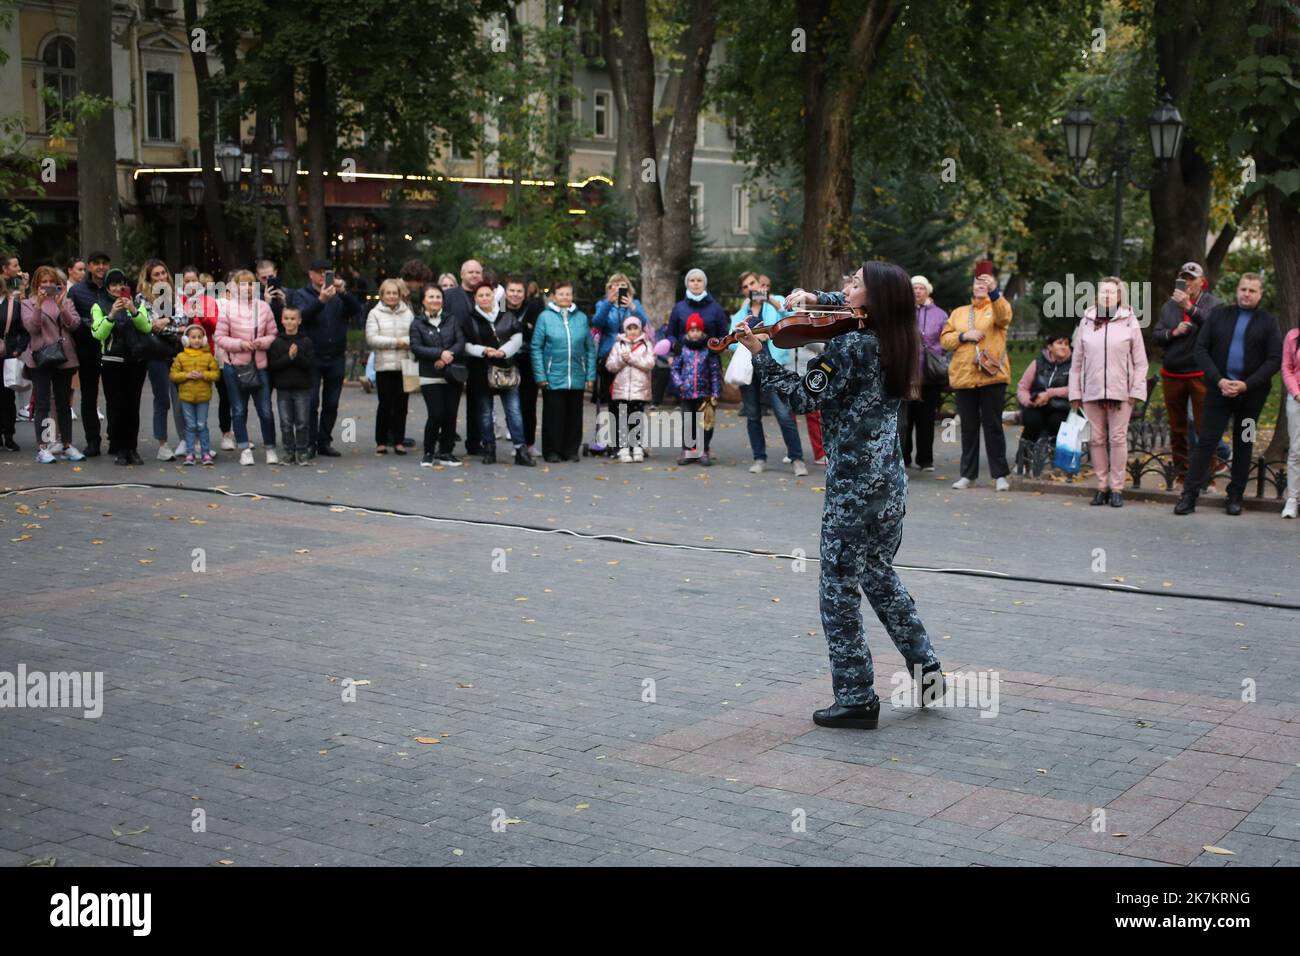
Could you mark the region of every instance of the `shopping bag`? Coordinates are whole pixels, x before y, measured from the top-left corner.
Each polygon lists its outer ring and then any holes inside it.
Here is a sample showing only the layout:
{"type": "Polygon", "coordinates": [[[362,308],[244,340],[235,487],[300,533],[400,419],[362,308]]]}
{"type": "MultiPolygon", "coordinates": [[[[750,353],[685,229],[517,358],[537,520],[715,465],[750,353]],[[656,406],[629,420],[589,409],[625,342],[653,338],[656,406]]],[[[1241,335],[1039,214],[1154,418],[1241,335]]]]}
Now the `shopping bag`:
{"type": "Polygon", "coordinates": [[[23,364],[20,358],[6,358],[3,363],[3,386],[16,392],[31,388],[31,381],[25,378],[23,372],[23,364]]]}
{"type": "Polygon", "coordinates": [[[737,347],[734,351],[725,372],[724,381],[735,386],[748,385],[752,382],[753,374],[752,354],[746,347],[737,347]]]}
{"type": "Polygon", "coordinates": [[[420,392],[419,365],[417,360],[409,358],[403,358],[401,362],[401,369],[403,380],[403,392],[408,393],[420,392]]]}
{"type": "Polygon", "coordinates": [[[1072,411],[1060,426],[1057,434],[1054,459],[1055,467],[1071,475],[1078,474],[1081,469],[1083,432],[1087,424],[1087,418],[1077,411],[1072,411]]]}

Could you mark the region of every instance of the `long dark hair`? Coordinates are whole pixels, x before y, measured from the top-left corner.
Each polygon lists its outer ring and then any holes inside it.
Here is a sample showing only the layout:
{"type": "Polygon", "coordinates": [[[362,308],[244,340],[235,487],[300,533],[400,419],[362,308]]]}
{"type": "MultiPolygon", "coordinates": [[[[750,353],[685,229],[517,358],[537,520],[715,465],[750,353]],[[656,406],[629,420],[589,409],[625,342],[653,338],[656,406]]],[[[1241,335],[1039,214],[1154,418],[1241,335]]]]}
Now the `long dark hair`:
{"type": "Polygon", "coordinates": [[[887,394],[902,400],[913,400],[919,395],[920,377],[919,357],[922,343],[915,315],[915,300],[909,274],[896,264],[881,261],[867,261],[862,267],[870,327],[880,341],[880,356],[887,394]]]}

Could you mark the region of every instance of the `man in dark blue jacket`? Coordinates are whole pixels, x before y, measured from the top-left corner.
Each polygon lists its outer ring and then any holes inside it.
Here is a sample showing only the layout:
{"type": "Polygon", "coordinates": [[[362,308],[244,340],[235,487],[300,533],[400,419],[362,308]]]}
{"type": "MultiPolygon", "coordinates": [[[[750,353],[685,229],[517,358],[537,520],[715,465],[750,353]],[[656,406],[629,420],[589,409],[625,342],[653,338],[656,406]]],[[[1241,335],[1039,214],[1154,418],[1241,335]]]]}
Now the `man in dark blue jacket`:
{"type": "Polygon", "coordinates": [[[101,429],[98,411],[98,398],[102,353],[101,343],[94,339],[91,333],[92,309],[98,303],[106,316],[112,311],[114,297],[108,292],[104,280],[110,266],[110,257],[104,252],[94,252],[87,259],[85,279],[69,288],[68,295],[80,319],[80,324],[72,335],[77,357],[81,399],[80,415],[86,442],[84,451],[85,457],[97,457],[101,452],[101,429]]]}
{"type": "Polygon", "coordinates": [[[331,285],[325,285],[325,273],[332,270],[330,261],[317,258],[309,266],[309,284],[294,292],[293,302],[301,311],[304,331],[312,341],[315,360],[313,371],[309,412],[309,446],[306,456],[309,461],[318,454],[328,457],[341,457],[332,443],[332,431],[336,421],[346,368],[347,333],[352,317],[361,313],[363,306],[348,291],[343,280],[335,277],[331,285]]]}
{"type": "Polygon", "coordinates": [[[1253,444],[1259,425],[1258,419],[1271,390],[1272,379],[1281,367],[1283,337],[1277,317],[1258,307],[1262,294],[1262,279],[1257,273],[1243,273],[1236,289],[1236,304],[1221,304],[1207,316],[1197,336],[1194,351],[1198,365],[1204,371],[1206,391],[1198,444],[1193,454],[1182,495],[1175,507],[1175,514],[1186,515],[1194,511],[1200,490],[1208,479],[1211,458],[1229,420],[1234,425],[1231,479],[1227,489],[1226,513],[1240,516],[1253,458],[1253,444]]]}

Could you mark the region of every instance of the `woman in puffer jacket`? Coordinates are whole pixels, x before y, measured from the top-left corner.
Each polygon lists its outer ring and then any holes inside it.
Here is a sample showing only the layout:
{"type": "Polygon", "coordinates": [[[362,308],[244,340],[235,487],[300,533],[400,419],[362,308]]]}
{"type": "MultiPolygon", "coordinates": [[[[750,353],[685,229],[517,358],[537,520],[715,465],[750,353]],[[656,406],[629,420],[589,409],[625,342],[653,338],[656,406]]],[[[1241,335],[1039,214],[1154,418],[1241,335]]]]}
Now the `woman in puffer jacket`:
{"type": "Polygon", "coordinates": [[[366,322],[366,340],[374,355],[376,388],[378,395],[378,407],[375,425],[376,454],[386,454],[389,450],[398,455],[407,454],[403,445],[409,398],[403,388],[403,362],[413,359],[410,350],[410,329],[414,315],[407,302],[409,294],[404,282],[399,279],[386,279],[379,287],[380,302],[371,309],[366,322]]]}
{"type": "Polygon", "coordinates": [[[621,332],[613,344],[606,360],[606,368],[613,376],[610,395],[615,414],[616,437],[619,448],[618,455],[620,463],[639,462],[644,460],[643,439],[645,432],[644,409],[652,394],[651,376],[655,363],[655,357],[651,343],[644,333],[641,320],[635,313],[624,318],[621,332]]]}
{"type": "Polygon", "coordinates": [[[1069,378],[1069,400],[1076,411],[1082,406],[1090,425],[1090,456],[1098,481],[1098,490],[1090,504],[1121,507],[1127,460],[1127,428],[1135,402],[1146,399],[1148,363],[1141,328],[1134,313],[1124,302],[1124,287],[1119,277],[1109,276],[1099,281],[1096,306],[1087,309],[1076,333],[1069,378]]]}
{"type": "Polygon", "coordinates": [[[216,329],[216,345],[226,353],[226,363],[221,370],[231,401],[232,423],[237,447],[241,448],[240,465],[252,466],[255,462],[247,427],[248,400],[254,401],[264,441],[266,464],[279,464],[276,448],[276,432],[271,406],[271,388],[268,369],[267,351],[278,334],[270,306],[256,294],[256,277],[251,271],[241,270],[234,273],[228,287],[234,293],[218,301],[218,321],[216,329]],[[238,369],[251,363],[255,366],[257,386],[240,386],[238,369]]]}

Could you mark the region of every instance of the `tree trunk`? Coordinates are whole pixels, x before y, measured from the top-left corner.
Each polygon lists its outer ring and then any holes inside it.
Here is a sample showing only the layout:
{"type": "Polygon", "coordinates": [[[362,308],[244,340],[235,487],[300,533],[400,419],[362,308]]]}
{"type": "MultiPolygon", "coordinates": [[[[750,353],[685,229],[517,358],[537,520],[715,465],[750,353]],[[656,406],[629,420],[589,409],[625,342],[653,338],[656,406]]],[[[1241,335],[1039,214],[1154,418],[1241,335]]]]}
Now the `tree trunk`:
{"type": "MultiPolygon", "coordinates": [[[[828,63],[815,34],[804,57],[803,95],[805,120],[803,172],[804,204],[800,243],[799,284],[811,289],[837,288],[844,269],[857,264],[851,261],[850,230],[855,189],[851,129],[854,110],[878,60],[878,54],[903,7],[892,0],[867,0],[856,24],[844,63],[828,63]]],[[[819,31],[834,29],[827,0],[801,0],[799,22],[819,31]]]]}
{"type": "Polygon", "coordinates": [[[329,99],[327,71],[324,62],[317,58],[311,61],[308,70],[308,227],[311,258],[328,258],[329,238],[325,207],[325,179],[327,156],[328,105],[329,99]]]}
{"type": "Polygon", "coordinates": [[[289,184],[285,188],[285,215],[290,237],[293,256],[305,276],[311,258],[304,233],[299,196],[299,177],[296,172],[298,159],[298,116],[296,96],[295,72],[292,66],[286,64],[281,68],[280,96],[283,133],[283,144],[290,155],[292,173],[289,184]]]}
{"type": "MultiPolygon", "coordinates": [[[[80,223],[80,248],[87,254],[93,251],[105,251],[116,263],[122,257],[120,211],[116,177],[115,110],[110,107],[79,118],[77,124],[78,148],[78,211],[80,223]]],[[[76,66],[78,91],[113,99],[111,55],[112,51],[112,5],[101,0],[79,0],[77,18],[78,29],[76,66]]]]}
{"type": "Polygon", "coordinates": [[[634,171],[632,186],[637,218],[636,230],[641,266],[642,300],[653,319],[660,321],[669,314],[675,299],[677,277],[691,248],[690,181],[704,81],[715,37],[717,12],[715,0],[694,0],[684,47],[688,51],[675,99],[667,159],[661,164],[659,160],[662,144],[655,139],[655,61],[650,45],[646,0],[628,0],[623,5],[625,52],[623,81],[628,97],[627,124],[630,157],[634,171]]]}
{"type": "Polygon", "coordinates": [[[562,184],[568,181],[569,162],[573,123],[573,99],[570,91],[575,63],[575,51],[571,42],[572,31],[576,18],[576,5],[572,3],[563,3],[560,26],[562,41],[560,54],[556,59],[555,65],[557,108],[553,114],[552,141],[552,173],[558,184],[555,195],[560,196],[566,194],[562,184]]]}
{"type": "MultiPolygon", "coordinates": [[[[216,160],[216,128],[215,103],[206,51],[195,51],[191,45],[191,58],[195,74],[199,109],[199,162],[204,189],[203,212],[204,220],[216,250],[219,261],[216,265],[207,264],[207,269],[215,274],[231,269],[235,263],[235,257],[229,244],[222,202],[222,183],[216,160]]],[[[197,0],[185,0],[184,13],[187,35],[192,36],[198,25],[197,0]]],[[[179,269],[187,263],[173,263],[173,268],[179,269]]]]}
{"type": "Polygon", "coordinates": [[[614,189],[629,207],[632,200],[632,178],[634,171],[632,167],[630,151],[627,144],[628,136],[627,114],[628,110],[627,90],[623,80],[624,71],[621,39],[614,34],[611,0],[601,0],[598,10],[598,23],[602,48],[616,113],[616,123],[615,158],[613,168],[614,189]]]}

